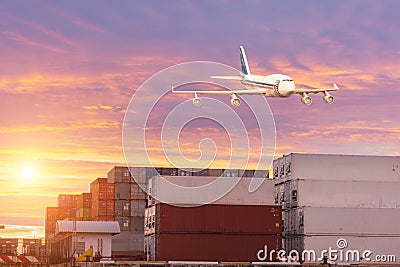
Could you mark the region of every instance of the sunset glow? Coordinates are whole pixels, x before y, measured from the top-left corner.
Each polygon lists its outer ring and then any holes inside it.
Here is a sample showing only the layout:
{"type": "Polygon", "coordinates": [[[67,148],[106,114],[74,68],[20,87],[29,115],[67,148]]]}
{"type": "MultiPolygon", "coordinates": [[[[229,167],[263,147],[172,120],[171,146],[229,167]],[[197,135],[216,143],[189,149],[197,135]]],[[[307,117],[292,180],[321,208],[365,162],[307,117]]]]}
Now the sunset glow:
{"type": "Polygon", "coordinates": [[[34,176],[34,169],[30,166],[27,166],[23,167],[21,174],[22,178],[26,181],[27,181],[31,180],[34,176]]]}
{"type": "MultiPolygon", "coordinates": [[[[286,99],[268,99],[275,121],[277,133],[276,140],[278,156],[294,152],[380,155],[400,155],[400,91],[399,86],[400,38],[399,1],[375,1],[235,1],[227,2],[206,1],[160,2],[155,5],[146,1],[128,1],[113,3],[102,1],[0,1],[0,48],[1,54],[0,79],[0,224],[6,224],[6,231],[0,232],[0,236],[43,235],[45,207],[57,205],[57,194],[89,192],[89,182],[105,175],[113,166],[125,164],[122,146],[122,129],[124,116],[128,105],[137,88],[154,74],[172,65],[190,61],[215,61],[240,69],[239,45],[245,46],[252,74],[282,73],[290,75],[299,87],[331,87],[335,81],[341,89],[335,93],[335,103],[331,105],[324,103],[321,96],[313,96],[313,105],[305,107],[296,96],[286,99]]],[[[213,167],[224,166],[230,150],[225,132],[200,121],[182,130],[181,145],[189,159],[198,158],[198,141],[211,136],[220,154],[213,167]]],[[[156,163],[165,164],[159,133],[149,130],[149,152],[156,163]]],[[[192,96],[166,96],[161,111],[191,98],[192,96]]],[[[152,115],[152,129],[160,127],[166,114],[160,112],[152,115]]],[[[257,144],[256,125],[248,133],[257,144]]],[[[260,149],[254,146],[249,153],[256,157],[260,149]]],[[[250,122],[248,114],[242,109],[244,118],[250,122]]],[[[229,98],[219,98],[229,104],[229,98]]]]}

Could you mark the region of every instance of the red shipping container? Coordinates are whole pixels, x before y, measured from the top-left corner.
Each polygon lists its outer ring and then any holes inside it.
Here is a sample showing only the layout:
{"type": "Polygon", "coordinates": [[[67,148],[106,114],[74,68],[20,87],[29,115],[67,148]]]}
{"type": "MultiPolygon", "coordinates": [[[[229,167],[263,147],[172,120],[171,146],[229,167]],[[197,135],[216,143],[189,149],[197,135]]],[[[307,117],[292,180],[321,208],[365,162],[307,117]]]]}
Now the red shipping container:
{"type": "Polygon", "coordinates": [[[267,246],[267,252],[273,250],[277,251],[281,249],[282,239],[280,235],[241,234],[205,234],[201,233],[191,234],[181,234],[175,233],[173,234],[155,234],[155,238],[153,242],[154,250],[155,255],[149,255],[151,260],[164,261],[205,261],[246,262],[259,261],[257,255],[258,251],[263,250],[267,246]]]}
{"type": "Polygon", "coordinates": [[[107,193],[106,198],[109,199],[114,199],[115,189],[115,185],[111,183],[108,183],[107,186],[107,190],[106,188],[107,193]]]}
{"type": "Polygon", "coordinates": [[[195,207],[181,207],[160,203],[156,204],[155,215],[155,231],[161,233],[185,232],[192,233],[210,232],[219,233],[248,233],[271,234],[281,234],[282,211],[280,206],[270,205],[206,205],[195,207]]]}

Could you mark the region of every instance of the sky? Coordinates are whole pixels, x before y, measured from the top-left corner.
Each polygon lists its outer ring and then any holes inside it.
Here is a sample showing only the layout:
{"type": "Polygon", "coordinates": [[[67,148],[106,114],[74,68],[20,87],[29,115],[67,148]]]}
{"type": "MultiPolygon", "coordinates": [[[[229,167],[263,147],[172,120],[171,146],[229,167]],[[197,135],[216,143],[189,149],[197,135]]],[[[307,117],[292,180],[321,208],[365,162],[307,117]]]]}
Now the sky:
{"type": "MultiPolygon", "coordinates": [[[[400,87],[400,21],[398,17],[400,1],[167,1],[17,1],[0,1],[0,224],[7,224],[6,230],[0,230],[0,236],[39,236],[43,234],[45,206],[55,206],[57,194],[88,192],[90,182],[98,177],[104,177],[113,166],[125,163],[122,145],[122,130],[125,113],[133,95],[144,82],[155,74],[175,64],[193,61],[214,61],[240,69],[239,45],[245,46],[252,73],[262,75],[281,73],[290,75],[299,87],[331,87],[335,81],[341,90],[334,93],[335,103],[331,105],[324,103],[321,95],[315,95],[311,106],[302,105],[299,96],[283,99],[268,99],[276,127],[276,156],[293,152],[377,155],[400,155],[400,87]],[[21,172],[28,165],[35,171],[32,179],[22,177],[21,172]]],[[[228,153],[226,144],[230,140],[222,128],[200,120],[189,125],[182,133],[182,146],[187,157],[195,159],[199,156],[198,143],[203,138],[211,137],[221,155],[228,153]]],[[[167,112],[182,101],[191,100],[192,96],[168,96],[159,111],[152,114],[150,122],[152,126],[162,125],[167,112]]],[[[156,162],[162,165],[159,148],[160,133],[150,131],[147,136],[149,148],[156,162]]],[[[252,157],[259,151],[260,140],[249,130],[252,143],[252,157]]],[[[252,121],[244,105],[238,112],[244,121],[252,121]]],[[[221,157],[216,164],[225,162],[227,158],[221,157]]],[[[249,123],[251,129],[257,132],[257,127],[249,123]]]]}

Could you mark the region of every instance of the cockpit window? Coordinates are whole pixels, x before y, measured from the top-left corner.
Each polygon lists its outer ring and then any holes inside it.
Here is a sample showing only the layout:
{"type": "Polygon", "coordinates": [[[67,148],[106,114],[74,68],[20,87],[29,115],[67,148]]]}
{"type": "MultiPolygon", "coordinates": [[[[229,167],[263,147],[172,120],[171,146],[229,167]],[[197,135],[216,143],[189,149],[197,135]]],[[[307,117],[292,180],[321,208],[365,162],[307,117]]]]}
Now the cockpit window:
{"type": "Polygon", "coordinates": [[[294,80],[290,79],[284,79],[281,81],[289,81],[290,82],[294,80]]]}

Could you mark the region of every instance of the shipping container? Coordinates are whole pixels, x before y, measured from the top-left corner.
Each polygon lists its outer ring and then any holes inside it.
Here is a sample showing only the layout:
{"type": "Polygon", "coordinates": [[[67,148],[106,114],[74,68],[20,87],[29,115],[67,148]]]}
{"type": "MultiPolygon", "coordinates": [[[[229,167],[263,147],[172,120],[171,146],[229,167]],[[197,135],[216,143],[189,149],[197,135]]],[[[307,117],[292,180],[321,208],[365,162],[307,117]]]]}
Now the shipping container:
{"type": "Polygon", "coordinates": [[[280,206],[270,205],[206,205],[194,207],[181,207],[158,203],[153,210],[155,214],[148,213],[152,218],[146,220],[152,223],[155,221],[155,229],[156,233],[199,233],[203,232],[226,233],[248,233],[271,234],[281,234],[282,212],[280,206]]]}
{"type": "Polygon", "coordinates": [[[129,167],[121,166],[115,166],[107,173],[107,177],[108,183],[123,183],[127,182],[128,183],[132,182],[132,180],[130,172],[128,168],[129,167]]]}
{"type": "Polygon", "coordinates": [[[139,234],[128,232],[120,232],[122,233],[112,236],[112,257],[121,256],[130,256],[132,257],[137,256],[142,259],[144,258],[144,237],[143,233],[139,234]]]}
{"type": "Polygon", "coordinates": [[[191,171],[192,172],[192,176],[208,176],[208,169],[202,169],[196,168],[192,168],[191,171]]]}
{"type": "Polygon", "coordinates": [[[242,177],[239,174],[239,170],[237,169],[225,169],[222,175],[224,177],[242,177]]]}
{"type": "Polygon", "coordinates": [[[70,207],[75,208],[77,207],[77,203],[78,197],[80,195],[70,194],[60,194],[58,197],[58,207],[70,207]]]}
{"type": "Polygon", "coordinates": [[[297,179],[291,181],[291,188],[293,188],[291,195],[295,197],[297,201],[291,202],[293,208],[297,206],[301,207],[305,206],[318,207],[354,207],[377,208],[395,208],[400,207],[400,182],[364,181],[346,181],[324,180],[301,180],[297,179]]]}
{"type": "Polygon", "coordinates": [[[255,170],[254,173],[254,178],[262,178],[269,179],[270,177],[269,170],[255,170]]]}
{"type": "Polygon", "coordinates": [[[259,179],[262,183],[256,191],[250,193],[249,190],[250,183],[256,179],[252,178],[246,178],[236,179],[224,177],[206,177],[192,176],[188,177],[180,176],[157,176],[150,179],[149,186],[148,206],[153,205],[159,199],[167,203],[181,205],[192,205],[208,203],[219,204],[246,205],[274,205],[274,199],[273,192],[274,182],[270,179],[259,179]],[[200,187],[211,183],[214,181],[218,182],[208,189],[202,188],[200,193],[193,194],[193,187],[200,187]],[[171,183],[180,186],[171,187],[171,183]],[[180,187],[188,187],[188,189],[183,189],[180,187]],[[228,190],[233,187],[234,189],[228,190]],[[237,184],[235,185],[236,180],[237,184]]]}
{"type": "Polygon", "coordinates": [[[47,207],[46,210],[46,220],[57,220],[58,218],[58,207],[47,207]]]}
{"type": "Polygon", "coordinates": [[[77,214],[72,214],[74,213],[73,211],[74,209],[76,213],[76,209],[75,208],[67,207],[58,207],[58,220],[63,220],[71,217],[75,217],[73,216],[77,214]]]}
{"type": "Polygon", "coordinates": [[[146,195],[145,191],[147,187],[146,184],[142,184],[132,183],[130,186],[130,199],[133,200],[145,200],[147,196],[146,195]]]}
{"type": "Polygon", "coordinates": [[[145,211],[146,207],[146,200],[132,200],[130,201],[131,205],[131,211],[130,216],[144,216],[145,211]]]}
{"type": "MultiPolygon", "coordinates": [[[[364,251],[370,250],[373,253],[370,255],[366,254],[373,262],[377,263],[378,259],[377,256],[386,259],[385,265],[395,262],[400,264],[400,239],[398,236],[392,237],[383,237],[377,236],[373,237],[351,236],[343,236],[340,235],[336,236],[304,236],[299,238],[299,242],[296,249],[300,251],[307,250],[313,250],[319,258],[321,256],[321,252],[330,248],[339,251],[335,254],[338,258],[335,263],[354,263],[362,261],[357,259],[357,255],[363,256],[364,251]],[[357,260],[352,260],[354,256],[357,260]],[[343,255],[341,260],[340,255],[343,255]],[[346,254],[348,259],[346,261],[346,254]]],[[[362,262],[366,262],[365,258],[362,262]]],[[[307,257],[305,261],[308,261],[307,257]]]]}
{"type": "MultiPolygon", "coordinates": [[[[107,178],[98,178],[94,180],[90,183],[90,193],[94,193],[97,190],[98,191],[99,185],[102,184],[107,184],[107,178]]],[[[98,192],[97,193],[98,196],[98,192]]]]}
{"type": "Polygon", "coordinates": [[[176,168],[167,168],[163,167],[165,168],[156,168],[157,173],[160,175],[174,176],[178,175],[178,169],[176,168]]]}
{"type": "Polygon", "coordinates": [[[106,189],[107,190],[106,194],[106,198],[109,199],[114,199],[115,193],[115,185],[111,183],[108,183],[106,189]]]}
{"type": "Polygon", "coordinates": [[[266,245],[271,250],[273,249],[277,251],[281,249],[281,235],[243,234],[231,234],[223,233],[219,234],[211,233],[194,233],[190,234],[176,233],[168,233],[166,234],[157,234],[146,236],[146,242],[145,251],[147,259],[155,261],[214,261],[237,262],[244,261],[249,262],[254,261],[258,261],[257,254],[259,250],[263,250],[266,245]]]}
{"type": "Polygon", "coordinates": [[[400,156],[372,156],[350,155],[309,154],[290,154],[274,161],[274,171],[278,170],[280,176],[290,176],[292,179],[297,178],[311,180],[334,180],[357,181],[377,181],[375,180],[390,182],[399,181],[400,175],[400,156]]]}
{"type": "Polygon", "coordinates": [[[107,200],[98,200],[93,202],[92,205],[93,205],[91,211],[92,217],[103,216],[114,216],[115,213],[114,200],[109,200],[105,199],[107,200]]]}
{"type": "Polygon", "coordinates": [[[143,234],[144,232],[144,213],[143,216],[136,216],[130,217],[130,232],[143,234]]]}
{"type": "Polygon", "coordinates": [[[131,201],[127,200],[114,200],[114,205],[115,209],[114,210],[114,214],[115,216],[128,217],[131,215],[131,209],[130,204],[131,206],[131,201]]]}
{"type": "Polygon", "coordinates": [[[130,217],[115,217],[115,222],[116,220],[119,224],[121,233],[122,232],[129,232],[131,228],[131,224],[130,217]]]}
{"type": "Polygon", "coordinates": [[[79,218],[81,218],[81,220],[86,221],[90,220],[92,217],[91,212],[91,208],[79,208],[81,209],[77,209],[76,217],[79,218]]]}
{"type": "Polygon", "coordinates": [[[92,194],[90,193],[83,193],[79,195],[77,199],[77,209],[86,208],[91,208],[92,204],[92,194]]]}
{"type": "Polygon", "coordinates": [[[394,223],[396,222],[400,222],[400,209],[361,208],[342,208],[320,207],[305,207],[296,209],[297,213],[294,214],[297,220],[293,220],[296,224],[296,230],[299,234],[314,235],[326,235],[330,234],[339,235],[376,236],[400,236],[400,223],[394,223]]]}
{"type": "Polygon", "coordinates": [[[156,233],[155,232],[155,206],[152,206],[145,209],[144,226],[144,235],[148,235],[156,233]]]}
{"type": "Polygon", "coordinates": [[[156,169],[157,168],[150,167],[146,167],[146,180],[147,178],[146,182],[151,178],[155,176],[159,175],[159,174],[156,169]]]}
{"type": "Polygon", "coordinates": [[[218,177],[222,175],[224,171],[224,169],[207,169],[208,173],[207,177],[208,176],[218,177]]]}
{"type": "Polygon", "coordinates": [[[129,200],[131,197],[131,184],[129,183],[114,182],[114,190],[115,194],[114,199],[117,200],[129,200]]]}

